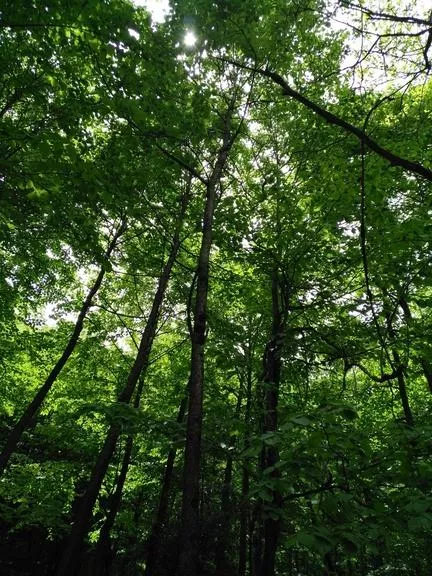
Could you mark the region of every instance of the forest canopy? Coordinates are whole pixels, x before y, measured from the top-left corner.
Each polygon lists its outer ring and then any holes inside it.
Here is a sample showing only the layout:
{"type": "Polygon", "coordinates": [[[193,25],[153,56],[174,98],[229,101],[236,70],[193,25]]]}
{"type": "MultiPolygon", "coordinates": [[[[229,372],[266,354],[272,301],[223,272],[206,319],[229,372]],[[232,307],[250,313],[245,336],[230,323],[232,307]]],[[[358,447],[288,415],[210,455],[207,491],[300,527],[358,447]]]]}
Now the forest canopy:
{"type": "Polygon", "coordinates": [[[1,0],[0,5],[0,489],[0,573],[9,576],[397,576],[432,575],[432,223],[432,13],[426,2],[401,0],[172,0],[162,16],[156,17],[155,3],[124,0],[1,0]]]}

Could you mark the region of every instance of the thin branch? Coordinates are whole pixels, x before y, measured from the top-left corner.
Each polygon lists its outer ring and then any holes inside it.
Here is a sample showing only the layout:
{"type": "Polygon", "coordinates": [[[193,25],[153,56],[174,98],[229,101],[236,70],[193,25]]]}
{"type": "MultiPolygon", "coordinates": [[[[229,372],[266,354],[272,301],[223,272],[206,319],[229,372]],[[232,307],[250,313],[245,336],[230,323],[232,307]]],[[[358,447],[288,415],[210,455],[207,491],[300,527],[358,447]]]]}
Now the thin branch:
{"type": "Polygon", "coordinates": [[[366,367],[359,363],[351,364],[351,367],[357,367],[373,381],[379,383],[384,383],[398,378],[403,369],[402,364],[393,370],[391,374],[384,373],[380,376],[376,376],[369,371],[366,367]]]}
{"type": "Polygon", "coordinates": [[[388,13],[382,12],[377,12],[367,8],[363,6],[358,5],[345,0],[341,3],[346,7],[355,10],[359,11],[367,15],[373,20],[385,20],[389,21],[423,25],[429,26],[430,22],[424,19],[419,18],[410,16],[400,16],[388,13]]]}
{"type": "Polygon", "coordinates": [[[155,141],[156,148],[169,158],[179,165],[205,185],[207,185],[207,180],[198,172],[194,168],[188,164],[182,159],[176,156],[155,141]]]}

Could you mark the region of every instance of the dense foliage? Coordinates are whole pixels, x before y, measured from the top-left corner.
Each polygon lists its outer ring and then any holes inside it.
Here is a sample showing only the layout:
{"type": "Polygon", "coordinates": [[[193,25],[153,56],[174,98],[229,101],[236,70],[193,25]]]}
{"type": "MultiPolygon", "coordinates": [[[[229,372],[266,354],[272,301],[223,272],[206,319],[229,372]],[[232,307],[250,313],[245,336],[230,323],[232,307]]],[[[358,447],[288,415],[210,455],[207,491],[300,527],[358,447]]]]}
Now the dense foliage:
{"type": "Polygon", "coordinates": [[[174,0],[164,21],[156,24],[145,9],[126,0],[3,0],[0,4],[0,255],[0,366],[2,381],[0,392],[0,572],[5,575],[298,576],[430,575],[432,571],[432,331],[431,217],[432,213],[432,19],[423,3],[304,0],[174,0]]]}

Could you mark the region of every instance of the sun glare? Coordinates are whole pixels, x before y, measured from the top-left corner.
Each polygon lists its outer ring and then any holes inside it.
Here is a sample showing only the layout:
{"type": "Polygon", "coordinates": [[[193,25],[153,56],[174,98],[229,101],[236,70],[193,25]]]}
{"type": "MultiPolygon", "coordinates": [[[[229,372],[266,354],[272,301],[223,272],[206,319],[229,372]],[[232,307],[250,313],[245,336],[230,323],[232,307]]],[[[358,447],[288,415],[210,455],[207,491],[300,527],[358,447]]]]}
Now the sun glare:
{"type": "Polygon", "coordinates": [[[195,45],[197,39],[195,35],[192,31],[187,31],[184,37],[183,43],[184,41],[185,46],[191,47],[195,45]]]}

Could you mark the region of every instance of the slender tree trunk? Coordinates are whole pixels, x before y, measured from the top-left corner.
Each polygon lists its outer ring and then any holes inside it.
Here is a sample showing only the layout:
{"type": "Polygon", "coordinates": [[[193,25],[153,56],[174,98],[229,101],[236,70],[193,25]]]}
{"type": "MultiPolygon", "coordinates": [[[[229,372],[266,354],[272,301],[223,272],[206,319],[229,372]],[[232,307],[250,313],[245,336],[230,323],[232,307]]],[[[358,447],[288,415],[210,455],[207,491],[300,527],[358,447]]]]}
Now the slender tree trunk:
{"type": "MultiPolygon", "coordinates": [[[[63,368],[74,351],[83,328],[85,318],[102,283],[106,270],[106,266],[102,265],[97,277],[86,297],[77,318],[73,331],[65,348],[62,354],[54,366],[43,384],[27,407],[23,414],[12,430],[0,455],[0,475],[5,469],[9,461],[10,457],[15,450],[22,437],[23,433],[30,425],[32,420],[39,410],[41,406],[63,368]]],[[[105,261],[107,262],[115,248],[119,238],[124,232],[126,228],[126,220],[124,219],[109,244],[104,256],[105,261]]]]}
{"type": "Polygon", "coordinates": [[[209,277],[209,263],[213,232],[213,220],[216,201],[216,193],[233,141],[230,131],[232,104],[225,117],[224,124],[223,142],[218,154],[214,167],[206,186],[206,202],[204,212],[201,244],[197,270],[197,284],[193,320],[190,382],[185,454],[182,507],[182,523],[179,540],[180,550],[177,572],[178,576],[197,576],[199,525],[200,477],[203,387],[204,375],[204,353],[207,318],[207,304],[209,277]]]}
{"type": "MultiPolygon", "coordinates": [[[[91,521],[93,508],[102,483],[116,447],[118,439],[121,433],[121,427],[112,424],[109,429],[103,446],[93,469],[85,492],[76,508],[77,512],[73,522],[71,532],[59,565],[58,576],[74,576],[80,561],[84,540],[91,521]]],[[[180,234],[190,194],[190,187],[189,185],[182,199],[181,211],[174,235],[171,251],[158,282],[158,286],[153,301],[150,313],[143,333],[136,357],[131,369],[125,386],[118,398],[118,402],[128,404],[132,398],[136,385],[141,374],[143,379],[149,360],[153,341],[156,331],[159,314],[173,266],[180,246],[180,234]]]]}
{"type": "Polygon", "coordinates": [[[252,576],[260,576],[262,561],[264,534],[264,526],[262,518],[262,513],[263,505],[262,501],[258,501],[253,512],[253,517],[251,521],[251,528],[250,532],[251,536],[250,549],[250,563],[252,576]]]}
{"type": "MultiPolygon", "coordinates": [[[[254,506],[252,514],[250,535],[251,543],[251,572],[252,576],[260,576],[262,561],[264,537],[263,502],[261,499],[257,499],[254,506]]],[[[259,407],[258,420],[258,434],[262,436],[265,430],[265,424],[264,420],[265,414],[265,399],[266,401],[265,389],[263,380],[261,379],[258,384],[256,389],[257,401],[257,406],[259,407]]],[[[257,467],[257,471],[258,477],[264,473],[265,467],[265,452],[263,448],[258,456],[257,467]]]]}
{"type": "Polygon", "coordinates": [[[92,576],[104,576],[110,574],[111,556],[111,531],[114,525],[116,517],[120,508],[122,498],[122,494],[130,463],[133,445],[133,436],[129,435],[126,440],[121,469],[117,481],[115,490],[111,500],[109,510],[105,521],[101,529],[95,553],[96,563],[92,576]]]}
{"type": "Polygon", "coordinates": [[[216,574],[224,576],[230,571],[230,563],[227,552],[230,540],[230,505],[231,501],[233,461],[231,455],[227,459],[225,469],[223,483],[221,493],[221,517],[220,524],[218,528],[218,534],[215,553],[215,564],[216,574]]]}
{"type": "Polygon", "coordinates": [[[397,351],[393,350],[392,352],[395,363],[399,368],[397,377],[398,383],[398,387],[402,405],[405,419],[407,425],[412,427],[414,424],[414,420],[409,402],[408,394],[405,382],[404,372],[400,357],[397,351]]]}
{"type": "MultiPolygon", "coordinates": [[[[216,545],[215,564],[216,574],[224,575],[232,572],[232,567],[227,552],[232,537],[231,530],[231,509],[233,462],[231,452],[229,452],[226,462],[224,477],[221,493],[221,517],[216,545]]],[[[239,419],[241,406],[243,396],[242,391],[242,385],[240,385],[235,414],[235,419],[239,419]]],[[[234,442],[231,447],[234,448],[234,442]]]]}
{"type": "MultiPolygon", "coordinates": [[[[167,518],[169,499],[173,475],[174,465],[177,450],[173,446],[169,451],[165,468],[164,473],[158,508],[153,521],[150,535],[148,539],[148,547],[145,572],[143,576],[154,576],[157,565],[158,558],[161,541],[162,530],[167,518]]],[[[177,418],[177,423],[181,424],[184,420],[187,404],[187,397],[184,397],[181,402],[177,418]]]]}
{"type": "MultiPolygon", "coordinates": [[[[247,504],[249,489],[249,470],[246,462],[242,469],[241,507],[240,512],[239,549],[238,576],[246,576],[246,572],[248,553],[247,536],[248,528],[250,523],[249,512],[249,507],[247,504]]],[[[251,347],[249,342],[248,351],[247,380],[245,417],[244,415],[245,428],[245,433],[244,446],[245,450],[249,447],[250,419],[252,396],[252,360],[251,347]]]]}
{"type": "MultiPolygon", "coordinates": [[[[132,434],[127,437],[123,458],[121,470],[117,481],[116,488],[110,503],[108,514],[100,532],[96,553],[96,565],[101,569],[101,575],[110,573],[106,568],[109,563],[110,553],[110,539],[111,531],[114,525],[116,517],[120,508],[123,490],[130,464],[134,438],[132,434]]],[[[134,400],[134,408],[139,408],[144,384],[144,373],[140,378],[134,400]]]]}
{"type": "MultiPolygon", "coordinates": [[[[281,350],[284,333],[284,319],[280,302],[280,288],[277,270],[274,270],[272,277],[272,295],[273,317],[271,338],[266,348],[264,360],[264,371],[263,378],[265,398],[264,433],[277,431],[277,413],[281,366],[281,350]]],[[[264,548],[260,576],[274,576],[276,554],[280,529],[280,519],[267,516],[264,522],[264,548]]],[[[275,480],[281,477],[279,470],[275,467],[279,460],[279,454],[276,446],[269,445],[264,447],[264,458],[265,468],[273,468],[269,476],[275,480]]],[[[272,507],[280,510],[282,506],[282,496],[278,490],[273,490],[272,507]]]]}
{"type": "Polygon", "coordinates": [[[240,519],[239,542],[238,576],[246,576],[247,561],[248,555],[248,544],[247,540],[248,536],[249,518],[249,512],[247,504],[247,500],[249,491],[249,471],[245,465],[242,470],[242,479],[241,492],[242,496],[241,501],[240,519]]]}
{"type": "Polygon", "coordinates": [[[387,311],[385,313],[387,328],[391,344],[391,351],[394,363],[394,367],[397,372],[398,388],[405,419],[408,426],[414,426],[414,420],[410,406],[405,382],[404,369],[400,356],[395,346],[396,338],[396,333],[393,326],[391,312],[387,311]]]}
{"type": "MultiPolygon", "coordinates": [[[[134,436],[128,435],[126,442],[121,469],[114,494],[111,501],[107,517],[101,529],[96,552],[96,562],[102,576],[109,573],[110,556],[110,541],[111,531],[120,508],[124,486],[131,460],[134,436]]],[[[159,504],[148,542],[148,547],[145,576],[151,576],[156,566],[162,531],[163,526],[166,520],[176,452],[176,448],[171,448],[168,454],[167,461],[164,472],[159,504]]],[[[181,402],[176,423],[181,424],[184,419],[187,403],[186,395],[181,402]]],[[[134,401],[134,407],[139,408],[145,378],[141,378],[134,401]]]]}

